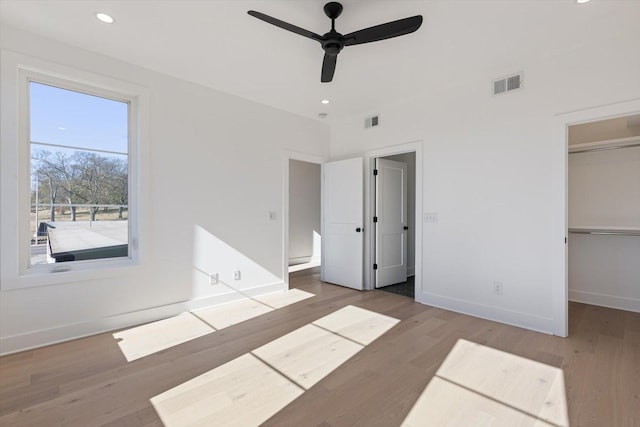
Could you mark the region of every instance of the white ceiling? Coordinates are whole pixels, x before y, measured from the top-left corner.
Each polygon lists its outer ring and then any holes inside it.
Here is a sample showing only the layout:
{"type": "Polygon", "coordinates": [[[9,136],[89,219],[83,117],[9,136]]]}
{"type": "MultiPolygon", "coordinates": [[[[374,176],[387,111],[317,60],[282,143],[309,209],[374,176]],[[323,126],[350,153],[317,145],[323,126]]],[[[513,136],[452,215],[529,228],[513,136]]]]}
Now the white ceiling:
{"type": "Polygon", "coordinates": [[[537,58],[542,59],[617,35],[610,28],[638,23],[640,1],[596,1],[580,6],[573,0],[450,0],[446,1],[380,0],[343,0],[344,10],[336,23],[337,30],[344,34],[378,24],[418,14],[423,14],[424,22],[418,32],[397,38],[364,45],[346,47],[340,54],[333,83],[319,83],[323,51],[318,43],[270,25],[246,14],[247,10],[254,9],[320,34],[330,30],[330,22],[322,10],[325,0],[281,0],[244,1],[202,0],[153,1],[149,0],[103,1],[81,0],[0,0],[1,23],[187,80],[304,116],[316,118],[319,112],[327,112],[330,119],[347,115],[374,112],[381,106],[421,94],[431,93],[483,76],[497,77],[522,70],[523,65],[537,58]],[[117,18],[114,25],[101,24],[94,16],[97,11],[107,12],[117,18]],[[319,103],[325,97],[332,101],[327,107],[319,103]]]}

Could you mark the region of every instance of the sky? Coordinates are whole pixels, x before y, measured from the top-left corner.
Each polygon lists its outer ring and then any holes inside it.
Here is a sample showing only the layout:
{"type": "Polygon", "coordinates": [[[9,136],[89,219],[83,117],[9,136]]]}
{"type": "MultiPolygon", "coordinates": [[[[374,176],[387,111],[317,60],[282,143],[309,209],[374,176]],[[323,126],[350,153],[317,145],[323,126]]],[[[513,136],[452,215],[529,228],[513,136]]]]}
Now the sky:
{"type": "MultiPolygon", "coordinates": [[[[80,147],[117,152],[127,153],[128,113],[128,103],[85,94],[38,83],[30,82],[30,121],[31,141],[76,147],[80,147]]],[[[34,146],[33,148],[44,149],[55,152],[55,148],[34,146]]]]}

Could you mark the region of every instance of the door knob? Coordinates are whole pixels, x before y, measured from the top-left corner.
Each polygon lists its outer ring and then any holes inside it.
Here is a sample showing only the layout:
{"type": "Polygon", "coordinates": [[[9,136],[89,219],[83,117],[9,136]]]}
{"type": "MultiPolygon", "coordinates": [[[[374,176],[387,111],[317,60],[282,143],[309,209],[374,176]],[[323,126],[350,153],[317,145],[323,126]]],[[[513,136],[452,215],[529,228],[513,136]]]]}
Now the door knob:
{"type": "Polygon", "coordinates": [[[408,230],[408,226],[404,226],[403,228],[404,230],[408,230]]]}
{"type": "Polygon", "coordinates": [[[354,230],[357,232],[361,232],[363,230],[359,227],[358,227],[354,230]]]}

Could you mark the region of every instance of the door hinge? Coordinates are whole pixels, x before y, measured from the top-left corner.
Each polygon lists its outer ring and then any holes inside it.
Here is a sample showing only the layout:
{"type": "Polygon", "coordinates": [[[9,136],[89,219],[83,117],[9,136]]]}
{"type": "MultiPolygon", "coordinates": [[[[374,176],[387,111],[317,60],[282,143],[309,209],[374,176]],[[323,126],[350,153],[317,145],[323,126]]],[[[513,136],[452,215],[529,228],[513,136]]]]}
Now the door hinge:
{"type": "Polygon", "coordinates": [[[373,170],[373,175],[376,176],[378,175],[378,170],[376,169],[373,170]]]}
{"type": "Polygon", "coordinates": [[[567,244],[567,237],[565,237],[564,242],[565,240],[565,244],[567,244]]]}
{"type": "Polygon", "coordinates": [[[376,223],[378,222],[378,217],[376,216],[373,217],[373,222],[376,223]]]}
{"type": "Polygon", "coordinates": [[[376,270],[378,269],[378,267],[377,263],[374,263],[373,265],[373,269],[376,270]]]}

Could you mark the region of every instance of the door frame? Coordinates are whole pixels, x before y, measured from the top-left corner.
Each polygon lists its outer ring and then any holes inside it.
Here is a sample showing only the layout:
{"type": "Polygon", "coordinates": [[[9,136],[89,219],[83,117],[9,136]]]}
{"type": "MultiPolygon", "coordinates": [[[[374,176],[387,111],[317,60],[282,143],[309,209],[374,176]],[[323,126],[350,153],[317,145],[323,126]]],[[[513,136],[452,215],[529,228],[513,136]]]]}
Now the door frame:
{"type": "MultiPolygon", "coordinates": [[[[282,277],[287,289],[289,289],[289,275],[288,271],[289,253],[289,190],[290,175],[289,164],[290,160],[295,160],[322,165],[329,159],[320,156],[292,151],[284,151],[283,160],[283,194],[282,217],[282,233],[283,237],[282,250],[283,262],[282,277]]],[[[321,205],[324,195],[321,191],[321,205]]],[[[321,252],[321,258],[325,255],[321,252]]],[[[321,206],[321,214],[323,219],[322,210],[321,206]]],[[[322,174],[320,179],[322,180],[322,174]]]]}
{"type": "Polygon", "coordinates": [[[415,235],[415,273],[415,300],[419,301],[418,295],[421,294],[423,261],[422,254],[423,241],[422,236],[423,223],[422,219],[423,199],[423,140],[390,146],[378,149],[367,151],[365,157],[364,173],[366,178],[364,182],[365,219],[364,240],[365,247],[364,256],[364,278],[363,286],[364,290],[375,289],[375,277],[373,266],[375,254],[373,232],[374,228],[373,217],[375,210],[375,188],[373,172],[376,158],[415,152],[415,235]]]}
{"type": "Polygon", "coordinates": [[[553,324],[553,334],[562,337],[568,336],[568,247],[567,241],[568,237],[568,132],[569,126],[636,114],[640,114],[640,98],[596,107],[556,114],[553,129],[553,175],[556,185],[553,190],[554,206],[552,237],[554,242],[552,257],[552,278],[553,324]]]}

